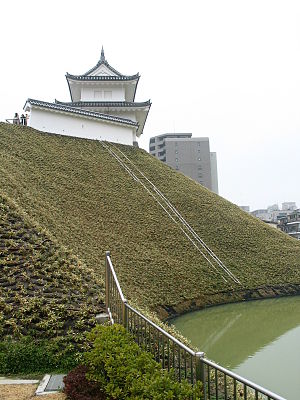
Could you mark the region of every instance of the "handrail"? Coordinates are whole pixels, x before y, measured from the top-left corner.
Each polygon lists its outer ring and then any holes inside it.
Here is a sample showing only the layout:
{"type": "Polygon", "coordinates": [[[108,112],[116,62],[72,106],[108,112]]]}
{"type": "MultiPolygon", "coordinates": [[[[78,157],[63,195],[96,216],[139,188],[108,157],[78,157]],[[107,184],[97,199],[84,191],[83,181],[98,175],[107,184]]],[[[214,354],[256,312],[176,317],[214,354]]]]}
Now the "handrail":
{"type": "Polygon", "coordinates": [[[147,322],[147,323],[153,327],[165,336],[171,340],[183,349],[193,356],[196,356],[197,353],[195,352],[177,339],[173,336],[157,325],[142,314],[138,311],[128,304],[127,303],[127,308],[131,309],[134,312],[147,322]]]}
{"type": "Polygon", "coordinates": [[[205,364],[206,364],[212,367],[233,378],[243,384],[245,384],[252,387],[260,392],[260,393],[270,397],[273,399],[278,400],[284,400],[283,398],[267,389],[247,379],[242,377],[235,373],[221,366],[210,360],[206,359],[204,359],[205,364]]]}
{"type": "Polygon", "coordinates": [[[161,363],[163,368],[170,370],[172,368],[178,380],[187,379],[193,384],[198,381],[202,382],[203,388],[204,400],[214,399],[218,400],[230,398],[234,400],[240,399],[240,393],[243,393],[244,400],[261,399],[261,395],[266,396],[268,400],[287,400],[282,397],[227,369],[205,358],[204,352],[195,352],[179,340],[149,319],[129,304],[124,296],[110,257],[110,252],[107,250],[105,260],[106,306],[112,322],[116,321],[124,325],[126,329],[134,335],[138,343],[153,353],[157,361],[161,363]],[[228,382],[229,378],[233,381],[231,387],[228,382]],[[223,374],[223,380],[217,373],[223,374]]]}
{"type": "Polygon", "coordinates": [[[115,282],[117,286],[118,291],[120,295],[121,299],[123,302],[127,302],[127,301],[124,296],[121,288],[117,277],[111,261],[110,254],[110,252],[106,252],[107,258],[107,260],[109,264],[111,271],[112,275],[113,275],[115,282]]]}

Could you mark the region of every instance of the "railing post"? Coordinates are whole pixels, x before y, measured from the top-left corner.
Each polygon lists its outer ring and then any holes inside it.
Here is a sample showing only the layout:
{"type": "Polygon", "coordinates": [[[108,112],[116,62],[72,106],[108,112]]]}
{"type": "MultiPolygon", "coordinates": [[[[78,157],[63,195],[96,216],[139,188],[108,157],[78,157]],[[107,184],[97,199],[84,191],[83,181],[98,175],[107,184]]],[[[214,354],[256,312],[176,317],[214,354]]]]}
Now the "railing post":
{"type": "Polygon", "coordinates": [[[124,326],[127,331],[128,329],[128,310],[126,302],[122,302],[122,314],[123,326],[124,326]]]}
{"type": "Polygon", "coordinates": [[[203,359],[204,359],[205,353],[203,352],[198,352],[195,354],[196,358],[196,380],[201,382],[203,391],[204,399],[205,400],[207,399],[206,387],[205,370],[203,359]]]}
{"type": "Polygon", "coordinates": [[[110,252],[108,251],[106,251],[105,260],[105,295],[106,309],[110,308],[110,273],[108,259],[106,259],[110,256],[110,252]]]}

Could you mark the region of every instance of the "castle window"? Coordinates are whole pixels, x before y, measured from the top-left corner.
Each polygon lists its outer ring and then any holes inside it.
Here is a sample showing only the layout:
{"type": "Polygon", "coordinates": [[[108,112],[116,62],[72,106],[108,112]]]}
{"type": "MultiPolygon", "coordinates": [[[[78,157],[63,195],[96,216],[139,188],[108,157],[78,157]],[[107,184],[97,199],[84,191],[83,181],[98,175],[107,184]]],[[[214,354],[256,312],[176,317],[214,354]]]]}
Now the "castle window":
{"type": "Polygon", "coordinates": [[[94,98],[97,99],[102,99],[102,91],[98,90],[95,90],[94,93],[94,98]]]}
{"type": "Polygon", "coordinates": [[[112,91],[104,91],[104,99],[112,99],[112,91]]]}

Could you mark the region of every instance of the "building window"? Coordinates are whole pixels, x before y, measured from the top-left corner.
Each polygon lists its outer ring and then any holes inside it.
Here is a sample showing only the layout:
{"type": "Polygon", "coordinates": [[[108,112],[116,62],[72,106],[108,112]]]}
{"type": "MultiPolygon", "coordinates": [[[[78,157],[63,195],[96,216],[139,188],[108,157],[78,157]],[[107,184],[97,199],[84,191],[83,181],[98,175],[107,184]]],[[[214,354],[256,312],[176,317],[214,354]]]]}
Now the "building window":
{"type": "Polygon", "coordinates": [[[112,91],[104,91],[104,99],[112,99],[112,91]]]}
{"type": "Polygon", "coordinates": [[[150,151],[154,151],[155,150],[155,146],[151,146],[150,149],[150,151]]]}
{"type": "Polygon", "coordinates": [[[178,145],[177,141],[176,143],[175,141],[175,147],[179,146],[178,145]]]}
{"type": "Polygon", "coordinates": [[[199,147],[200,147],[200,142],[197,142],[199,147]]]}
{"type": "Polygon", "coordinates": [[[178,154],[178,150],[175,150],[175,154],[178,154]]]}
{"type": "Polygon", "coordinates": [[[150,140],[150,144],[155,143],[155,138],[151,138],[150,140]]]}
{"type": "Polygon", "coordinates": [[[97,99],[102,99],[102,91],[98,90],[95,90],[94,93],[94,98],[97,99]]]}
{"type": "Polygon", "coordinates": [[[202,152],[200,151],[202,150],[198,149],[198,153],[202,152]]]}

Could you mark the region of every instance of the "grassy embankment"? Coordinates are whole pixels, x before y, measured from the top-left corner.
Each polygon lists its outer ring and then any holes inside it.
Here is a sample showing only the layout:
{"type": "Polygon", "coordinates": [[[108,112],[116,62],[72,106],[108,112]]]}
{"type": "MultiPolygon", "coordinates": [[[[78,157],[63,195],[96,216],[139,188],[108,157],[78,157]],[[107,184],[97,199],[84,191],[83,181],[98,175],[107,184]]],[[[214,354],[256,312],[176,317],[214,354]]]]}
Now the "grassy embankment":
{"type": "Polygon", "coordinates": [[[166,166],[142,150],[125,146],[119,146],[127,155],[160,189],[173,203],[202,238],[241,281],[241,285],[225,281],[213,272],[205,260],[183,235],[178,225],[174,224],[143,188],[129,176],[98,142],[87,140],[40,133],[30,128],[20,127],[1,123],[0,128],[0,188],[5,195],[14,200],[31,219],[50,232],[57,242],[71,251],[98,276],[103,276],[103,260],[105,251],[110,250],[125,296],[140,305],[159,312],[161,317],[209,304],[215,304],[220,302],[298,292],[300,288],[300,243],[247,214],[234,205],[166,166]]]}
{"type": "Polygon", "coordinates": [[[10,199],[0,193],[0,337],[2,342],[0,346],[0,372],[16,372],[43,371],[49,368],[56,369],[63,369],[72,365],[76,365],[75,359],[85,342],[85,332],[95,325],[95,313],[101,310],[101,303],[99,293],[103,292],[103,281],[93,270],[85,265],[75,256],[71,252],[60,245],[44,230],[35,225],[10,199]],[[18,344],[10,340],[18,339],[18,344]]]}

